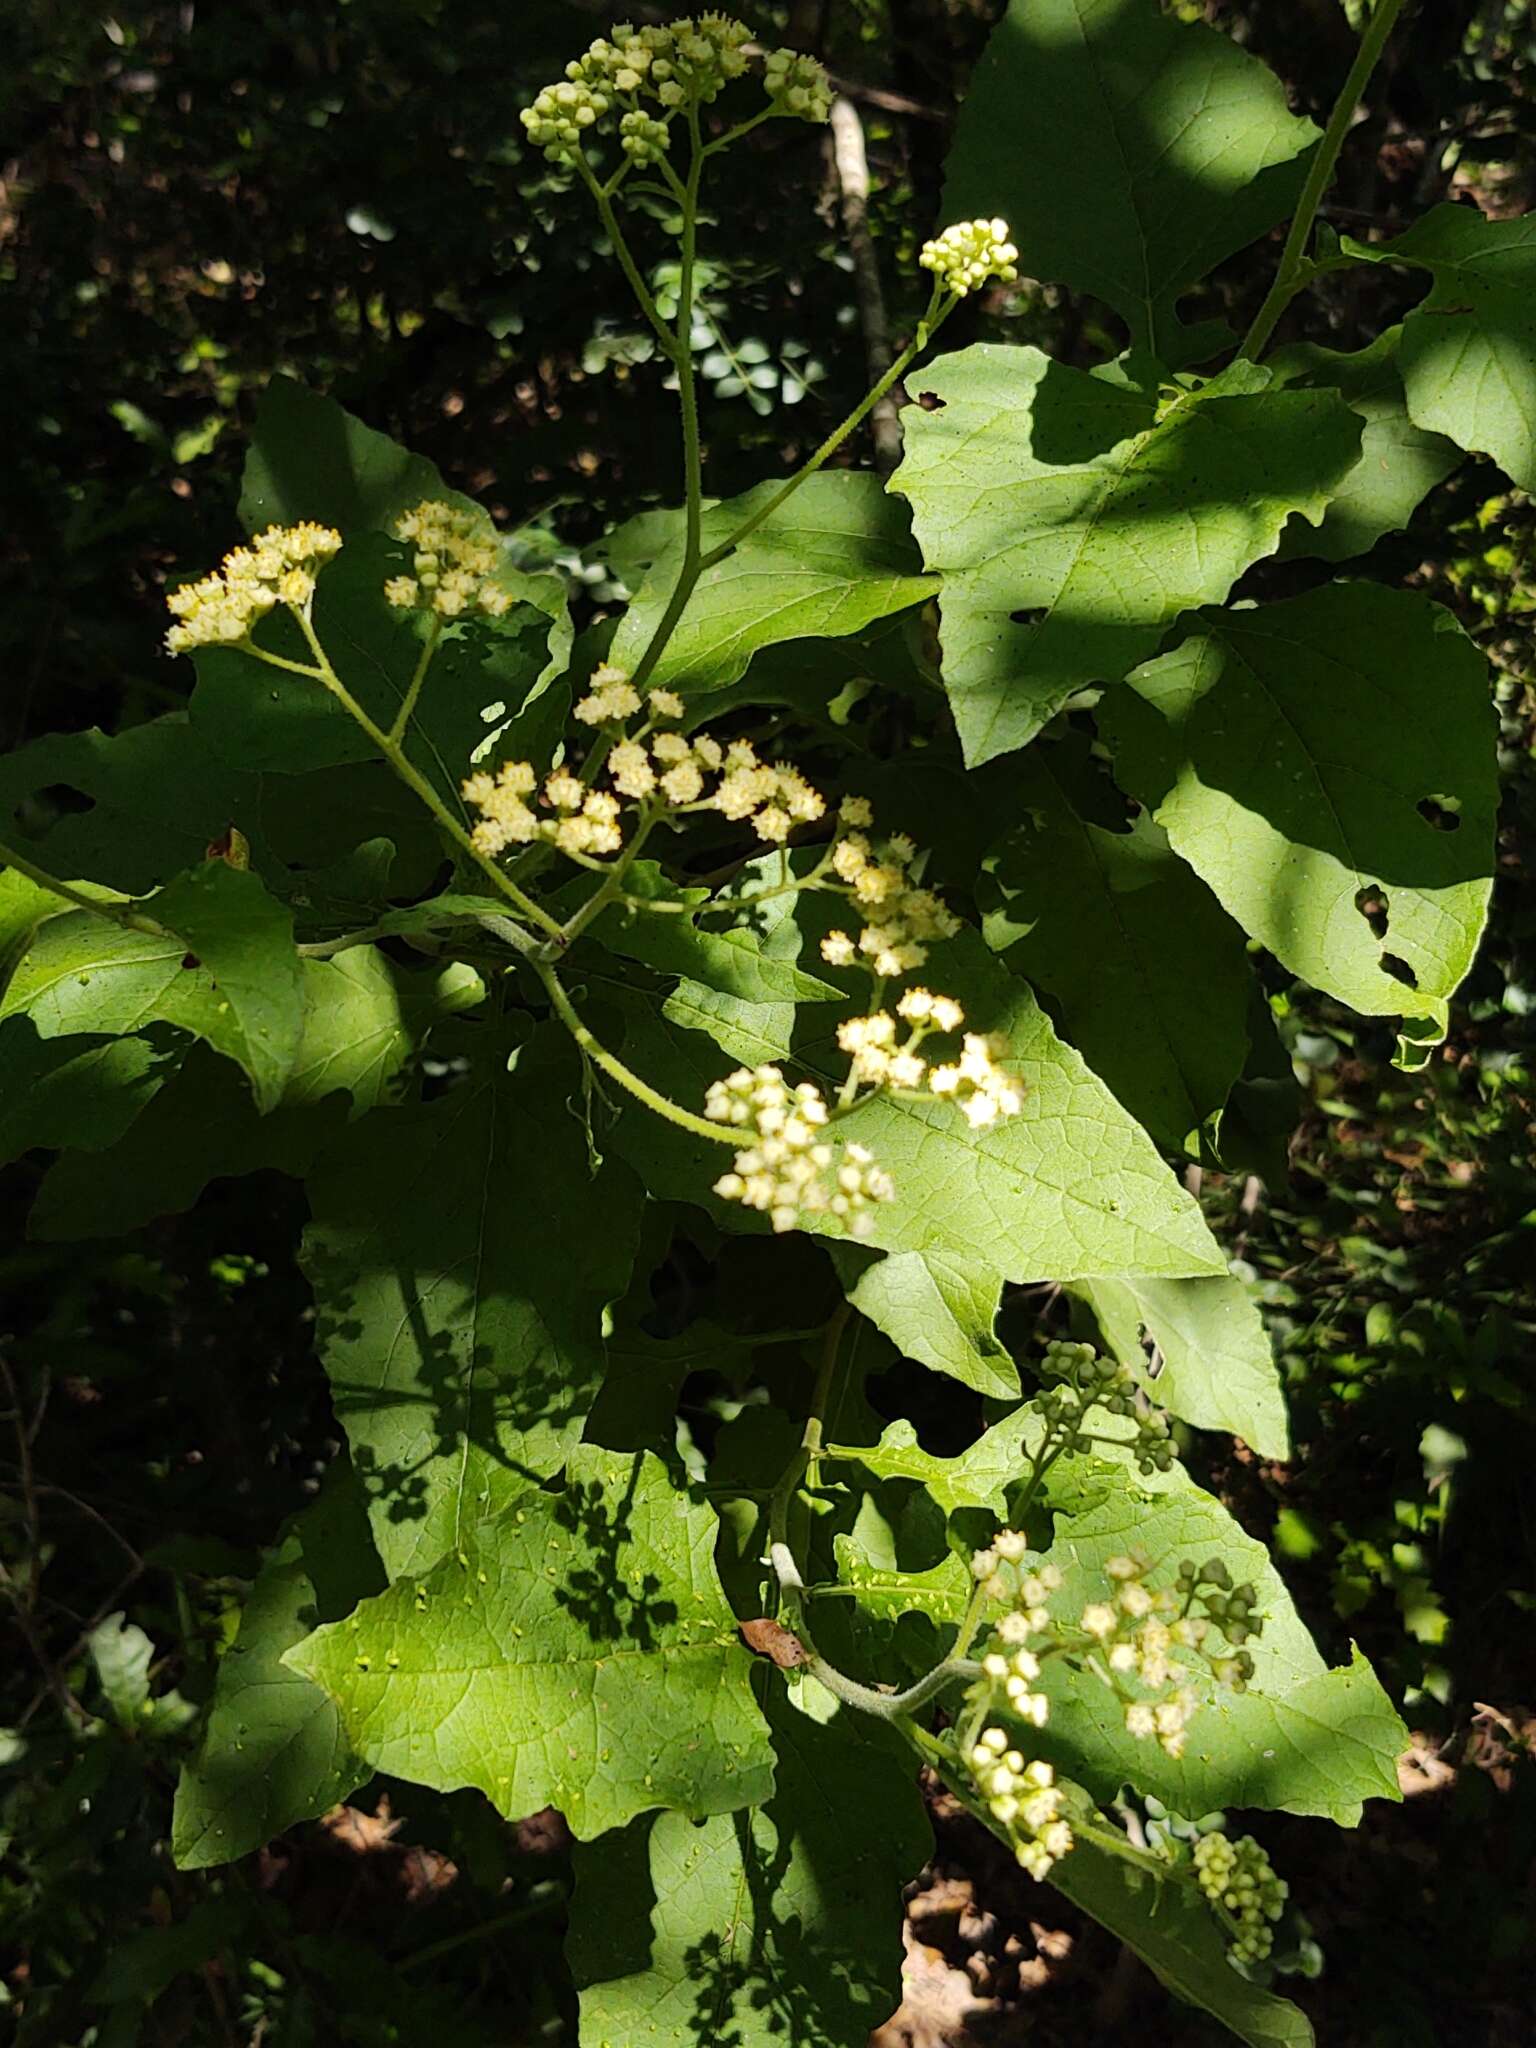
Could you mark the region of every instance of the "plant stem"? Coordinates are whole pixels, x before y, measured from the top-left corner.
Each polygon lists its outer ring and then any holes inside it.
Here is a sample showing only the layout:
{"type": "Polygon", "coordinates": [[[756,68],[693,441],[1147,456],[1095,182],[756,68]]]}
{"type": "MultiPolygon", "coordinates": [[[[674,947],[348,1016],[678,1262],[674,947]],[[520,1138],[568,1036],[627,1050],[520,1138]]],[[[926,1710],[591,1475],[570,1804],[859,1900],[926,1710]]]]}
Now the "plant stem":
{"type": "MultiPolygon", "coordinates": [[[[334,670],[307,616],[301,611],[294,612],[317,661],[314,673],[377,747],[399,779],[418,797],[447,835],[520,913],[554,939],[560,938],[560,923],[517,886],[490,857],[482,853],[430,784],[408,759],[397,739],[380,727],[354,698],[334,670]]],[[[247,643],[249,652],[272,664],[292,669],[299,666],[247,643]]]]}
{"type": "Polygon", "coordinates": [[[442,616],[434,611],[431,617],[431,623],[407,691],[397,715],[390,728],[389,739],[398,744],[408,727],[441,636],[442,616]]]}
{"type": "Polygon", "coordinates": [[[628,1092],[664,1119],[695,1135],[736,1148],[740,1142],[740,1132],[709,1121],[685,1109],[657,1091],[601,1045],[581,1019],[550,963],[530,953],[524,957],[542,982],[556,1013],[588,1058],[628,1092]]]}
{"type": "Polygon", "coordinates": [[[0,866],[15,870],[39,887],[77,907],[115,924],[150,936],[163,938],[173,936],[156,921],[128,907],[96,899],[69,883],[62,881],[16,852],[7,844],[0,842],[0,866]]]}
{"type": "Polygon", "coordinates": [[[696,378],[693,362],[692,337],[698,201],[704,158],[696,104],[690,99],[687,112],[691,149],[688,177],[684,191],[675,354],[683,432],[685,484],[685,549],[682,576],[697,575],[702,514],[702,464],[696,378]]]}
{"type": "Polygon", "coordinates": [[[599,183],[586,160],[584,153],[578,149],[572,157],[589,190],[620,265],[643,314],[658,336],[667,360],[674,360],[674,340],[638,268],[618,221],[608,188],[599,183]]]}
{"type": "Polygon", "coordinates": [[[1340,151],[1364,92],[1404,5],[1404,0],[1378,0],[1352,66],[1332,110],[1324,135],[1311,165],[1283,249],[1276,277],[1239,351],[1239,359],[1256,360],[1267,345],[1277,323],[1289,303],[1314,275],[1305,253],[1317,209],[1331,183],[1340,151]]]}
{"type": "Polygon", "coordinates": [[[954,296],[943,298],[937,288],[913,339],[845,419],[823,441],[814,452],[764,505],[747,518],[728,538],[703,555],[700,564],[701,573],[721,561],[779,509],[807,479],[818,471],[897,383],[918,354],[924,350],[958,301],[954,296]]]}
{"type": "Polygon", "coordinates": [[[605,880],[566,922],[562,929],[563,940],[567,945],[594,922],[610,904],[622,896],[625,876],[641,852],[659,820],[657,813],[642,811],[636,830],[622,855],[606,873],[605,880]]]}

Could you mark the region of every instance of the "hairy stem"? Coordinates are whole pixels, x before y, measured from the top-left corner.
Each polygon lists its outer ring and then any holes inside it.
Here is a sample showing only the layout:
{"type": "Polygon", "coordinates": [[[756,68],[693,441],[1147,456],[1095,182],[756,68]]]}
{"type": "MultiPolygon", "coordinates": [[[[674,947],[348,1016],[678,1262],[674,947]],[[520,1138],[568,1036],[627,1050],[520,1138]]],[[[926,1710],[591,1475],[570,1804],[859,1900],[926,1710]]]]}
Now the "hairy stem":
{"type": "Polygon", "coordinates": [[[572,159],[589,190],[618,261],[644,316],[655,331],[668,361],[674,358],[673,336],[661,315],[630,250],[613,206],[611,194],[616,186],[599,184],[582,151],[576,150],[572,159]]]}
{"type": "Polygon", "coordinates": [[[441,636],[442,620],[440,614],[433,612],[430,626],[405,696],[388,735],[391,742],[398,743],[408,728],[441,636]]]}
{"type": "Polygon", "coordinates": [[[1332,181],[1338,158],[1360,101],[1402,9],[1405,0],[1378,0],[1351,68],[1333,108],[1321,142],[1312,163],[1284,245],[1276,277],[1239,351],[1239,359],[1258,360],[1287,306],[1314,274],[1305,254],[1318,206],[1332,181]]]}

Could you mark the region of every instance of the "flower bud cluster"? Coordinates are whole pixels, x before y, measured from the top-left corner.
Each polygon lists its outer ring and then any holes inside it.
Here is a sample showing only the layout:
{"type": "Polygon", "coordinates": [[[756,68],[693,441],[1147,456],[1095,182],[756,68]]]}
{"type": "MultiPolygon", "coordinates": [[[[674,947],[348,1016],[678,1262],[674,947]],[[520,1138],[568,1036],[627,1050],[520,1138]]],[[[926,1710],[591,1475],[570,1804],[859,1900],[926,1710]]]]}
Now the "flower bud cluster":
{"type": "MultiPolygon", "coordinates": [[[[1218,1559],[1203,1567],[1185,1561],[1174,1589],[1153,1590],[1144,1582],[1149,1568],[1145,1559],[1135,1554],[1108,1558],[1104,1570],[1113,1587],[1112,1599],[1088,1604],[1078,1623],[1123,1705],[1126,1731],[1136,1739],[1155,1738],[1167,1755],[1177,1760],[1184,1751],[1187,1727],[1200,1702],[1187,1683],[1192,1665],[1180,1652],[1193,1653],[1221,1684],[1243,1691],[1254,1669],[1246,1650],[1232,1657],[1221,1656],[1212,1642],[1213,1625],[1209,1616],[1192,1610],[1212,1571],[1226,1572],[1218,1559]],[[1128,1681],[1133,1679],[1157,1696],[1149,1699],[1130,1692],[1128,1681]]],[[[1255,1633],[1261,1623],[1246,1624],[1255,1633]]]]}
{"type": "Polygon", "coordinates": [[[318,570],[342,548],[341,534],[310,521],[287,527],[270,526],[249,544],[230,551],[217,571],[169,591],[165,602],[176,622],[167,632],[165,644],[171,654],[187,653],[200,646],[239,644],[247,639],[260,619],[280,604],[306,613],[313,597],[318,570]]]}
{"type": "Polygon", "coordinates": [[[537,787],[537,777],[531,763],[507,760],[494,775],[481,770],[460,785],[464,800],[482,813],[470,836],[477,850],[493,859],[511,845],[541,840],[577,857],[599,858],[617,853],[622,845],[619,800],[609,792],[590,790],[570,769],[560,768],[545,778],[540,803],[553,814],[542,818],[527,801],[537,787]]]}
{"type": "Polygon", "coordinates": [[[856,942],[847,931],[835,930],[821,944],[822,955],[831,966],[864,965],[877,980],[897,979],[926,964],[928,943],[954,936],[961,924],[933,891],[918,886],[911,872],[918,856],[915,843],[905,835],[894,835],[876,846],[862,828],[872,823],[870,807],[864,799],[850,798],[840,808],[840,832],[829,857],[834,886],[857,908],[870,914],[856,942]]]}
{"type": "Polygon", "coordinates": [[[919,255],[919,265],[933,273],[944,288],[962,297],[990,281],[1009,282],[1017,280],[1017,248],[1010,242],[1008,223],[1000,218],[974,220],[949,226],[940,236],[925,243],[919,255]]]}
{"type": "Polygon", "coordinates": [[[1039,1370],[1049,1383],[1037,1394],[1032,1404],[1057,1434],[1065,1438],[1082,1437],[1091,1410],[1095,1407],[1133,1422],[1136,1433],[1127,1444],[1142,1475],[1171,1470],[1178,1460],[1167,1415],[1159,1410],[1142,1408],[1133,1372],[1112,1358],[1098,1355],[1090,1344],[1057,1341],[1048,1346],[1039,1370]]]}
{"type": "Polygon", "coordinates": [[[1021,1752],[1010,1747],[1005,1731],[993,1725],[982,1732],[967,1758],[976,1783],[993,1817],[1005,1828],[1018,1863],[1034,1878],[1043,1879],[1054,1865],[1071,1851],[1075,1843],[1070,1824],[1059,1816],[1063,1793],[1049,1764],[1039,1760],[1026,1762],[1021,1752]]]}
{"type": "Polygon", "coordinates": [[[452,619],[473,608],[490,617],[502,617],[513,604],[508,592],[493,579],[501,557],[489,524],[475,514],[440,501],[424,501],[398,517],[392,526],[393,537],[413,547],[412,574],[393,577],[384,586],[385,598],[395,608],[433,611],[442,619],[452,619]]]}
{"type": "Polygon", "coordinates": [[[888,1010],[846,1020],[838,1029],[838,1044],[849,1056],[854,1077],[860,1083],[908,1095],[929,1094],[956,1099],[973,1130],[985,1127],[1022,1109],[1022,1096],[1017,1086],[995,1065],[995,1043],[979,1034],[966,1034],[960,1062],[932,1068],[919,1051],[924,1040],[935,1032],[951,1033],[964,1022],[964,1014],[957,1002],[919,987],[904,992],[894,1017],[888,1010]],[[898,1016],[909,1025],[905,1038],[899,1037],[898,1016]]]}
{"type": "Polygon", "coordinates": [[[1194,1844],[1193,1857],[1199,1887],[1232,1929],[1232,1952],[1236,1959],[1248,1965],[1265,1961],[1273,1948],[1273,1924],[1282,1918],[1290,1887],[1276,1876],[1265,1850],[1249,1835],[1234,1841],[1219,1831],[1204,1835],[1194,1844]]]}
{"type": "Polygon", "coordinates": [[[810,1082],[791,1087],[777,1067],[738,1070],[709,1088],[704,1111],[708,1120],[754,1133],[755,1142],[736,1152],[733,1169],[714,1184],[717,1196],[767,1214],[776,1233],[796,1228],[805,1212],[837,1216],[853,1236],[867,1235],[873,1225],[872,1206],[893,1199],[894,1186],[865,1147],[851,1143],[835,1148],[824,1135],[829,1113],[820,1091],[810,1082]]]}
{"type": "MultiPolygon", "coordinates": [[[[621,149],[637,164],[655,161],[668,147],[670,119],[685,105],[704,106],[749,69],[750,30],[738,20],[713,12],[659,26],[619,24],[566,67],[565,79],[542,89],[520,117],[530,141],[556,160],[582,147],[588,133],[617,111],[621,149]]],[[[831,89],[821,65],[792,51],[778,51],[763,60],[763,81],[774,113],[823,122],[830,112],[831,89]]]]}

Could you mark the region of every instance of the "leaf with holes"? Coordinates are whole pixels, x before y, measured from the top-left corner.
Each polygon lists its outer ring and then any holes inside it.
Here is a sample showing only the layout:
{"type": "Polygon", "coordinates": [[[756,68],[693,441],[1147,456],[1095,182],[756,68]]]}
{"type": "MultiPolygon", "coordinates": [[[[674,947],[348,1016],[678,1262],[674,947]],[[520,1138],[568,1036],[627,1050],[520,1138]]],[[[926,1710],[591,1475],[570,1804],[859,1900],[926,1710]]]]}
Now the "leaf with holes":
{"type": "Polygon", "coordinates": [[[1271,950],[1290,971],[1363,1013],[1425,1020],[1415,1039],[1444,1036],[1448,1000],[1467,972],[1483,927],[1491,883],[1497,785],[1485,660],[1449,614],[1418,595],[1358,583],[1328,587],[1261,609],[1209,613],[1176,650],[1138,670],[1102,711],[1123,786],[1153,810],[1172,843],[1249,934],[1271,950]]]}
{"type": "Polygon", "coordinates": [[[0,1015],[26,1014],[45,1038],[84,1033],[131,1033],[152,1022],[166,1023],[205,1041],[248,1073],[258,1109],[275,1108],[293,1068],[303,1033],[302,966],[293,945],[291,913],[267,894],[259,878],[213,859],[172,882],[141,906],[144,915],[166,928],[160,936],[115,924],[83,909],[46,921],[17,967],[0,1005],[0,1015]]]}
{"type": "Polygon", "coordinates": [[[1133,348],[1148,351],[1171,369],[1205,359],[1229,338],[1220,321],[1188,328],[1178,316],[1177,300],[1213,268],[1292,213],[1317,129],[1289,112],[1280,80],[1228,37],[1199,24],[1173,21],[1153,0],[1012,0],[976,66],[946,168],[943,220],[1005,215],[1026,275],[1095,294],[1125,320],[1133,348]],[[1062,177],[1063,165],[1083,165],[1085,148],[1091,157],[1082,174],[1062,177]]]}
{"type": "Polygon", "coordinates": [[[1203,388],[1162,404],[1150,395],[1057,364],[1035,349],[977,345],[932,365],[921,381],[940,406],[905,412],[906,453],[890,487],[909,499],[925,563],[944,575],[940,607],[945,681],[967,760],[972,767],[1026,744],[1067,700],[1090,684],[1115,683],[1156,649],[1180,611],[1224,598],[1242,571],[1274,551],[1293,512],[1316,523],[1358,460],[1362,423],[1336,392],[1271,390],[1270,372],[1241,362],[1203,388]]]}
{"type": "MultiPolygon", "coordinates": [[[[792,506],[767,518],[733,553],[703,574],[651,677],[652,684],[687,693],[721,690],[743,677],[755,652],[778,642],[852,635],[878,619],[920,603],[935,593],[935,581],[923,574],[901,509],[886,498],[876,477],[848,472],[814,476],[797,492],[792,506]]],[[[682,554],[681,515],[671,515],[674,531],[657,553],[613,642],[610,659],[631,670],[637,666],[676,585],[682,554]]],[[[772,498],[779,487],[770,483],[704,513],[702,542],[705,552],[721,542],[772,498]]]]}
{"type": "Polygon", "coordinates": [[[426,1569],[532,1482],[556,1472],[578,1436],[603,1375],[602,1315],[627,1285],[639,1218],[639,1187],[616,1161],[595,1168],[579,1121],[581,1073],[563,1038],[534,1040],[507,1070],[508,1045],[482,1030],[470,1072],[431,1102],[365,1116],[327,1151],[309,1182],[312,1216],[302,1258],[316,1295],[318,1337],[336,1408],[371,1505],[375,1540],[390,1576],[426,1569]]]}
{"type": "Polygon", "coordinates": [[[589,2048],[638,2040],[647,2032],[731,2042],[734,2048],[771,2048],[788,2040],[853,2044],[886,2019],[900,1998],[900,1895],[932,1846],[911,1755],[893,1732],[834,1703],[813,1681],[802,1680],[792,1694],[773,1686],[767,1696],[776,1757],[774,1797],[765,1805],[695,1823],[667,1812],[637,1821],[621,1836],[577,1847],[568,1954],[580,1994],[582,2042],[589,2048]]]}
{"type": "Polygon", "coordinates": [[[561,1493],[524,1489],[498,1518],[462,1530],[457,1550],[423,1577],[402,1581],[286,1652],[284,1662],[336,1699],[348,1738],[376,1769],[443,1791],[475,1786],[509,1819],[555,1804],[583,1842],[657,1807],[700,1818],[762,1803],[773,1794],[773,1757],[766,1724],[752,1696],[752,1663],[715,1574],[715,1511],[675,1487],[660,1459],[577,1448],[561,1493]]]}

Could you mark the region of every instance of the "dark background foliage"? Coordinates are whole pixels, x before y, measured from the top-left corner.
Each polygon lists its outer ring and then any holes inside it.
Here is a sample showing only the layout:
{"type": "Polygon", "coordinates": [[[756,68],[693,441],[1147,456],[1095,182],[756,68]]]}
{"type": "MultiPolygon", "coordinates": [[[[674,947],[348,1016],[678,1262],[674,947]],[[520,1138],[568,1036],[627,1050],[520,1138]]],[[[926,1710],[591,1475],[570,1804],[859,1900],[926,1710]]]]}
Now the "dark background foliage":
{"type": "MultiPolygon", "coordinates": [[[[11,4],[0,98],[1,745],[94,723],[115,732],[180,704],[186,679],[159,651],[164,577],[209,564],[233,539],[243,432],[266,378],[287,369],[423,452],[601,606],[607,588],[588,554],[614,520],[675,491],[672,403],[585,210],[523,145],[516,110],[608,18],[576,0],[342,0],[11,4]]],[[[450,2028],[462,2043],[571,2038],[555,1938],[567,1874],[556,1820],[503,1829],[479,1803],[377,1784],[340,1816],[210,1879],[175,1873],[165,1845],[178,1750],[263,1544],[313,1493],[337,1446],[292,1257],[301,1205],[279,1175],[216,1184],[190,1216],[85,1248],[28,1245],[21,1221],[43,1163],[33,1157],[2,1178],[0,1556],[9,1644],[0,1679],[0,2005],[23,2044],[421,2042],[450,2028]],[[91,1631],[122,1610],[153,1644],[152,1715],[114,1727],[91,1631]]],[[[1502,719],[1505,802],[1495,920],[1442,1055],[1417,1077],[1390,1069],[1386,1034],[1278,984],[1300,1083],[1287,1171],[1260,1181],[1205,1176],[1210,1215],[1266,1301],[1293,1401],[1298,1458],[1283,1472],[1209,1440],[1188,1451],[1251,1529],[1269,1538],[1329,1654],[1361,1638],[1417,1733],[1404,1809],[1372,1813],[1357,1837],[1296,1821],[1266,1831],[1327,1952],[1325,1977],[1300,1993],[1329,2044],[1523,2043],[1536,2027],[1527,1932],[1536,1892],[1536,1515],[1525,1479],[1536,1451],[1533,1035],[1532,510],[1474,464],[1380,549],[1370,568],[1449,602],[1489,651],[1502,719]]],[[[864,389],[866,307],[840,231],[840,190],[822,136],[776,123],[748,144],[705,232],[707,318],[698,336],[712,489],[732,492],[811,447],[864,389]]],[[[1536,181],[1535,33],[1510,0],[1437,0],[1411,11],[1348,144],[1327,217],[1343,231],[1386,234],[1445,197],[1522,213],[1536,181]]],[[[1047,1891],[1024,1884],[965,1826],[941,1815],[940,1858],[911,1905],[943,2002],[896,2041],[1212,2039],[1047,1891]],[[975,2005],[951,2020],[956,1970],[975,2005]]],[[[800,0],[757,10],[760,26],[823,56],[862,114],[873,176],[870,221],[888,316],[898,332],[916,309],[911,254],[936,220],[946,137],[996,0],[800,0]]],[[[1173,0],[1263,54],[1305,112],[1325,110],[1350,59],[1341,0],[1173,0]]],[[[1092,363],[1119,345],[1096,308],[1033,285],[954,323],[1092,363]]],[[[1293,308],[1287,332],[1352,347],[1391,316],[1386,275],[1355,271],[1293,308]]],[[[1264,292],[1273,248],[1228,264],[1205,307],[1241,323],[1264,292]]]]}

